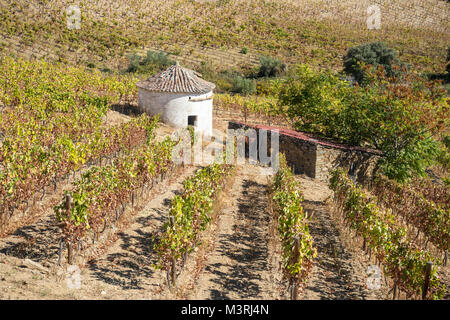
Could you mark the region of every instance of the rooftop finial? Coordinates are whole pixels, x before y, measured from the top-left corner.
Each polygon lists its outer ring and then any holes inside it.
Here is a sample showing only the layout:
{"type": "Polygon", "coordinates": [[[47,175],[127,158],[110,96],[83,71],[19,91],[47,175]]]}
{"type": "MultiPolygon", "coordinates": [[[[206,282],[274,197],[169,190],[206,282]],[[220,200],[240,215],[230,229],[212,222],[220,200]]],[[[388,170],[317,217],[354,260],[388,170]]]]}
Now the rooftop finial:
{"type": "Polygon", "coordinates": [[[179,63],[177,59],[175,62],[176,67],[177,66],[179,66],[179,63]]]}

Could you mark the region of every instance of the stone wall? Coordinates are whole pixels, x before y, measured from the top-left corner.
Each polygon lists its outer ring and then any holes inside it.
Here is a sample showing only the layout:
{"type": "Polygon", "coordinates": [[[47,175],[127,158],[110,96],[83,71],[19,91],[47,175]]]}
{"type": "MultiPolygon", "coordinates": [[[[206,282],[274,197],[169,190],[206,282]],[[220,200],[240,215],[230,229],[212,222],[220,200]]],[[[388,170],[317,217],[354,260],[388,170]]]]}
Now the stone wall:
{"type": "Polygon", "coordinates": [[[335,168],[340,167],[345,169],[346,171],[355,176],[356,180],[360,183],[364,183],[373,176],[376,164],[379,158],[377,154],[360,150],[356,150],[335,148],[318,144],[317,147],[316,174],[315,178],[321,181],[328,181],[330,171],[335,168]]]}
{"type": "Polygon", "coordinates": [[[303,141],[287,135],[280,134],[279,141],[280,152],[285,154],[287,162],[292,168],[296,174],[305,174],[310,177],[315,178],[317,170],[316,165],[316,157],[317,145],[313,143],[307,141],[303,141]]]}
{"type": "MultiPolygon", "coordinates": [[[[245,129],[252,128],[256,130],[259,138],[259,130],[279,130],[279,151],[285,154],[289,167],[290,165],[296,174],[303,174],[321,181],[327,182],[329,178],[329,174],[331,170],[338,167],[342,167],[352,175],[359,183],[364,183],[373,176],[374,170],[377,162],[380,156],[379,152],[356,147],[353,147],[312,138],[301,133],[290,130],[283,129],[258,125],[248,125],[238,122],[233,122],[229,121],[228,129],[245,129]]],[[[270,148],[270,134],[268,134],[268,145],[270,148]]],[[[247,143],[246,148],[249,148],[247,143]]]]}

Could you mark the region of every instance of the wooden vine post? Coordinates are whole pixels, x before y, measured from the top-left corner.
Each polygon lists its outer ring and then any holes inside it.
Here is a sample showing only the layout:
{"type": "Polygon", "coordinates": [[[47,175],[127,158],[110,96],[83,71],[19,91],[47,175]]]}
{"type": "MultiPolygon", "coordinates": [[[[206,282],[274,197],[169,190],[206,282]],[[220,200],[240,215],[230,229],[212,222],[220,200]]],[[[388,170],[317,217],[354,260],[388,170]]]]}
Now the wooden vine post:
{"type": "Polygon", "coordinates": [[[430,278],[432,267],[432,262],[428,262],[425,268],[425,275],[422,292],[422,299],[424,300],[426,299],[429,286],[430,278]]]}
{"type": "Polygon", "coordinates": [[[244,123],[247,124],[247,105],[248,104],[244,103],[244,109],[243,107],[244,111],[244,123]]]}
{"type": "MultiPolygon", "coordinates": [[[[70,194],[66,194],[64,207],[66,211],[67,216],[70,216],[70,212],[73,201],[73,200],[70,194]]],[[[73,250],[71,240],[67,240],[68,256],[68,263],[70,266],[73,262],[73,250]]]]}
{"type": "Polygon", "coordinates": [[[443,264],[443,266],[447,266],[448,260],[448,250],[445,250],[443,264]]]}
{"type": "Polygon", "coordinates": [[[58,265],[61,265],[62,257],[62,253],[64,245],[64,240],[62,237],[59,244],[58,259],[58,265]]]}
{"type": "MultiPolygon", "coordinates": [[[[290,284],[291,282],[291,287],[290,296],[291,300],[297,300],[298,291],[297,280],[297,276],[292,276],[291,274],[290,284]]],[[[291,263],[291,264],[295,264],[298,260],[300,253],[299,254],[300,244],[300,240],[298,236],[297,235],[294,239],[293,257],[291,263]]]]}

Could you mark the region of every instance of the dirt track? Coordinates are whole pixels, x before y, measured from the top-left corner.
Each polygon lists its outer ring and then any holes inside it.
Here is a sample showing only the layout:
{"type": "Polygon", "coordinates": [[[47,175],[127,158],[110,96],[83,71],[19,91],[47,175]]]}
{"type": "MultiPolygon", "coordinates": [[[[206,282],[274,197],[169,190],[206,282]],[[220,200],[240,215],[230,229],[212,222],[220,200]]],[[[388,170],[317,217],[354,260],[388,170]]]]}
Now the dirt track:
{"type": "Polygon", "coordinates": [[[299,299],[314,300],[323,300],[384,299],[387,294],[388,289],[383,280],[380,282],[381,288],[377,290],[370,290],[366,283],[368,276],[367,269],[371,264],[360,248],[353,246],[344,230],[334,218],[326,201],[332,194],[326,184],[304,177],[298,177],[301,183],[305,199],[303,205],[308,215],[312,216],[309,225],[310,232],[314,240],[314,244],[318,251],[318,255],[303,294],[299,299]]]}

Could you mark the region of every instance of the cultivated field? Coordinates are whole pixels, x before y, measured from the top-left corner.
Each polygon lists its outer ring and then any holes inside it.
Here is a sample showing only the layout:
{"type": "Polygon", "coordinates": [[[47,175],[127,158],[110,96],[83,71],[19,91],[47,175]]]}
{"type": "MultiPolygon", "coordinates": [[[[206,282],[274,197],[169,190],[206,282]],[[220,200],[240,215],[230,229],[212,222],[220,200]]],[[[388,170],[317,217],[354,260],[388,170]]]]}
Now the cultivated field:
{"type": "Polygon", "coordinates": [[[342,79],[343,57],[350,47],[382,40],[418,75],[442,75],[450,58],[449,5],[445,0],[341,0],[183,0],[127,1],[83,0],[72,3],[80,8],[80,28],[68,28],[67,1],[0,1],[0,299],[269,299],[328,300],[357,299],[449,299],[450,269],[447,252],[450,245],[449,138],[449,98],[441,82],[416,81],[406,77],[386,77],[377,69],[381,81],[360,85],[342,79]],[[380,162],[379,174],[365,177],[364,183],[357,181],[352,165],[339,167],[338,161],[331,163],[326,182],[298,172],[285,155],[279,154],[279,169],[276,173],[259,164],[178,164],[172,157],[179,141],[173,135],[175,129],[139,109],[137,82],[142,75],[128,71],[130,53],[145,56],[148,50],[163,51],[183,65],[197,70],[207,66],[212,74],[222,75],[231,70],[242,72],[235,79],[259,85],[252,94],[230,90],[214,94],[213,127],[225,133],[231,120],[286,129],[313,128],[303,135],[314,151],[319,140],[330,149],[364,152],[376,147],[380,162]],[[261,55],[276,58],[287,64],[287,71],[274,76],[254,76],[249,72],[262,69],[261,55]],[[381,29],[367,28],[368,8],[373,5],[380,7],[381,29]],[[395,166],[383,159],[400,159],[395,166]],[[297,63],[311,66],[295,69],[297,63]],[[417,175],[407,175],[412,167],[417,175]],[[424,156],[432,154],[429,164],[424,156]]]}
{"type": "Polygon", "coordinates": [[[67,5],[62,1],[0,1],[1,14],[0,25],[3,52],[86,65],[90,63],[98,67],[114,70],[126,68],[126,53],[151,48],[165,51],[190,66],[197,65],[203,61],[211,63],[218,68],[242,67],[247,68],[256,62],[260,54],[275,56],[289,63],[308,63],[317,67],[336,69],[341,67],[341,58],[348,48],[361,43],[379,40],[384,41],[399,51],[401,59],[423,70],[436,72],[442,70],[445,62],[445,50],[449,39],[448,8],[445,2],[440,0],[412,1],[375,1],[289,0],[275,1],[241,0],[196,1],[192,0],[171,1],[77,1],[81,11],[81,29],[68,30],[66,13],[67,5]],[[366,22],[368,17],[367,8],[375,4],[380,6],[382,27],[378,30],[368,30],[366,22]],[[249,48],[247,54],[240,53],[243,47],[249,48]]]}

